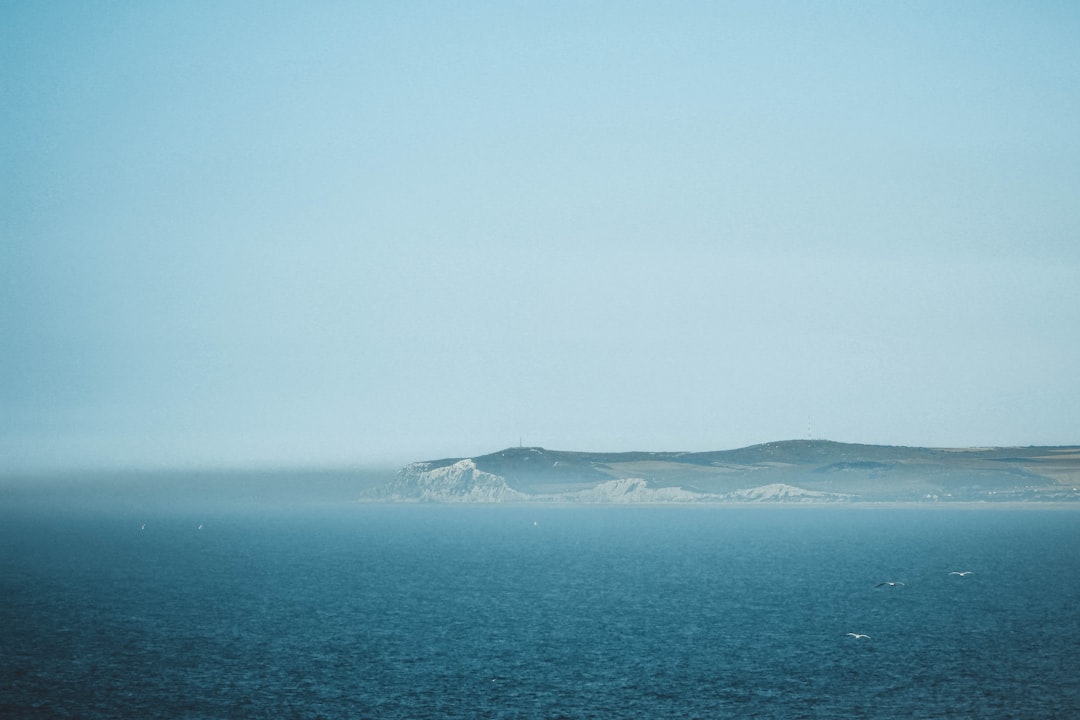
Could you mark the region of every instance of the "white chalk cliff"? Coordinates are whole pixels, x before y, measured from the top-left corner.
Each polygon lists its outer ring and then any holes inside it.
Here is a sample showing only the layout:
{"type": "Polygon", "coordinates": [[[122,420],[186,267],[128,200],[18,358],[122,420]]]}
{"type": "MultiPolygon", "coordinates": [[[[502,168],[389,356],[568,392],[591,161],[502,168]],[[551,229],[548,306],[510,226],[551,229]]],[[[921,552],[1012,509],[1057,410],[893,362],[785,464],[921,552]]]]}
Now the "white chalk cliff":
{"type": "Polygon", "coordinates": [[[778,483],[742,489],[727,493],[706,493],[668,486],[655,487],[642,478],[622,478],[603,481],[589,488],[549,493],[529,493],[514,489],[504,477],[478,469],[473,459],[465,459],[446,464],[419,462],[405,466],[391,484],[369,499],[397,502],[470,503],[538,503],[627,504],[666,504],[752,502],[815,502],[848,500],[848,495],[821,492],[778,483]]]}

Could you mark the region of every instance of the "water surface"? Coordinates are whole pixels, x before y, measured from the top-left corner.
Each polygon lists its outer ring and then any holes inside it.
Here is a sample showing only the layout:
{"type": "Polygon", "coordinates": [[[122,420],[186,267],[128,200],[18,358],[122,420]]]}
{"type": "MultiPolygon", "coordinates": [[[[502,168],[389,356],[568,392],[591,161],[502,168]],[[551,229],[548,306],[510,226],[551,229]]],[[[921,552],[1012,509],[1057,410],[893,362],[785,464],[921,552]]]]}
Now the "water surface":
{"type": "Polygon", "coordinates": [[[0,714],[13,717],[326,718],[892,718],[899,717],[1062,718],[1080,713],[1080,513],[1070,510],[932,510],[844,508],[747,508],[461,507],[374,505],[160,507],[69,508],[52,514],[38,504],[0,511],[0,654],[0,714]]]}

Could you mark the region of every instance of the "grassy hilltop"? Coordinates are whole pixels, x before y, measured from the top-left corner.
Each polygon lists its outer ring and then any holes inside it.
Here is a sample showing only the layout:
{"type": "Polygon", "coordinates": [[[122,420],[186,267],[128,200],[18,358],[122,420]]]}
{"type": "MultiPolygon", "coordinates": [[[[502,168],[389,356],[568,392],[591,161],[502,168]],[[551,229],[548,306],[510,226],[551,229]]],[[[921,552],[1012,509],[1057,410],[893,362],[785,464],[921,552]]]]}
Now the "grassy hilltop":
{"type": "Polygon", "coordinates": [[[820,440],[791,440],[762,444],[734,450],[703,452],[640,452],[606,453],[559,451],[535,447],[512,448],[473,458],[455,458],[415,463],[404,468],[381,495],[395,499],[437,499],[440,493],[491,501],[553,497],[567,498],[598,487],[615,487],[611,481],[640,480],[636,487],[656,491],[666,489],[665,499],[678,489],[681,499],[783,499],[869,501],[1051,501],[1080,499],[1080,447],[930,448],[852,444],[820,440]],[[773,496],[765,497],[747,491],[770,487],[773,496]],[[478,484],[486,484],[489,496],[476,495],[478,484]],[[787,488],[780,498],[776,496],[776,488],[787,488]]]}

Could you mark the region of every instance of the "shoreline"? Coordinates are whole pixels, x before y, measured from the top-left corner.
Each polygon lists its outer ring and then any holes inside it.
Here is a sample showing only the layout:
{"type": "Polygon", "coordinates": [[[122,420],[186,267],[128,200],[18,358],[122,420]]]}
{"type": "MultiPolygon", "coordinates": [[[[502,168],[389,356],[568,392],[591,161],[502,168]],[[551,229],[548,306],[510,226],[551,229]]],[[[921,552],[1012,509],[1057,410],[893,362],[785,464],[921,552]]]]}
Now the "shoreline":
{"type": "Polygon", "coordinates": [[[840,502],[670,502],[567,502],[545,501],[505,502],[452,502],[413,500],[381,500],[359,499],[354,504],[361,505],[392,506],[458,507],[511,508],[675,508],[728,510],[733,509],[841,509],[864,510],[890,509],[939,511],[951,509],[976,511],[983,510],[1047,510],[1080,511],[1080,501],[957,501],[935,502],[883,501],[840,502]]]}

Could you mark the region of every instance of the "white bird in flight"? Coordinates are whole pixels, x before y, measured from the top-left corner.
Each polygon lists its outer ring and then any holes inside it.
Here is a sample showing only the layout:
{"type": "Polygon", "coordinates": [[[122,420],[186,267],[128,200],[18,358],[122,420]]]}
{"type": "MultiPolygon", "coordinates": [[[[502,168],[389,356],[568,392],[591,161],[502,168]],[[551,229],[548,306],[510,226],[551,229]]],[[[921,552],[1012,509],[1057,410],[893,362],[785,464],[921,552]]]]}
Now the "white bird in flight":
{"type": "Polygon", "coordinates": [[[951,571],[948,575],[956,575],[962,577],[964,577],[968,575],[973,574],[973,571],[951,571]]]}
{"type": "Polygon", "coordinates": [[[899,586],[903,586],[906,584],[902,582],[892,581],[886,581],[878,584],[874,587],[880,587],[887,586],[892,587],[899,586]]]}
{"type": "Polygon", "coordinates": [[[846,634],[856,639],[870,639],[870,636],[866,634],[862,634],[850,632],[846,634]]]}

